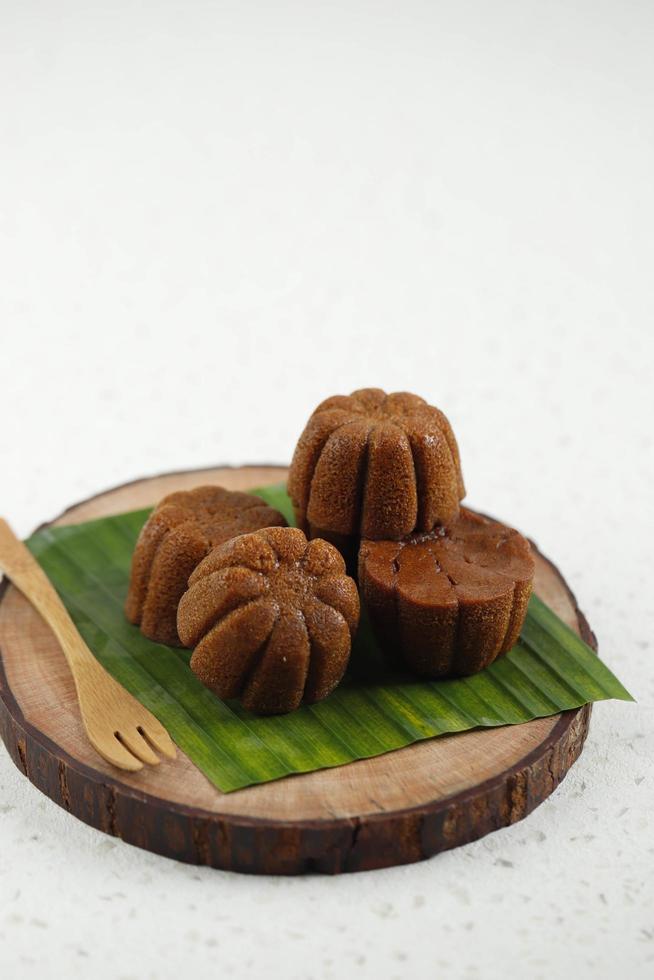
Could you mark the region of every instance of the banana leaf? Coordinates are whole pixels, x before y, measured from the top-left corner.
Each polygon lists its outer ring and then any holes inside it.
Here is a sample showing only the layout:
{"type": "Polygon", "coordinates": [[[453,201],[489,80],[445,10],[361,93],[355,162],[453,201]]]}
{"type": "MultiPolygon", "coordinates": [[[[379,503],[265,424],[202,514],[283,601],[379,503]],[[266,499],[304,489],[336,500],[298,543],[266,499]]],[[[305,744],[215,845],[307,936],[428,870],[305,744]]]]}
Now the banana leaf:
{"type": "MultiPolygon", "coordinates": [[[[190,651],[152,643],[124,618],[123,610],[133,547],[150,510],[140,510],[79,524],[41,529],[26,543],[51,579],[87,644],[106,669],[164,723],[176,743],[213,784],[225,792],[290,775],[339,765],[384,753],[426,738],[475,728],[517,724],[607,698],[633,699],[596,654],[536,597],[532,597],[521,640],[509,653],[481,673],[469,678],[429,682],[396,672],[385,664],[364,617],[355,641],[348,676],[327,700],[283,716],[256,717],[234,701],[222,702],[201,684],[189,668],[190,651]]],[[[283,485],[254,490],[293,522],[293,513],[283,485]]]]}

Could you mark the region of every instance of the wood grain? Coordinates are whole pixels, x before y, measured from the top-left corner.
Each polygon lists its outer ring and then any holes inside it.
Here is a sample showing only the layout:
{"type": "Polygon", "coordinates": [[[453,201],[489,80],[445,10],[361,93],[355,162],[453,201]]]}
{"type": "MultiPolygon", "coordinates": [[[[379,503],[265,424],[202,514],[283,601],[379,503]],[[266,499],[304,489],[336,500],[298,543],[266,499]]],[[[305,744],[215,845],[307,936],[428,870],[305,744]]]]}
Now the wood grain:
{"type": "MultiPolygon", "coordinates": [[[[291,874],[313,871],[333,873],[368,869],[420,860],[522,819],[554,790],[584,747],[591,706],[517,726],[479,730],[432,739],[372,759],[223,794],[208,782],[181,751],[175,761],[136,773],[120,773],[95,755],[84,735],[72,679],[54,635],[18,591],[4,582],[0,599],[0,734],[16,764],[42,792],[85,822],[136,845],[184,861],[245,872],[291,874]]],[[[286,479],[283,467],[241,467],[168,474],[117,487],[69,509],[53,523],[74,523],[153,504],[170,491],[211,483],[239,490],[286,479]]],[[[536,592],[593,647],[594,637],[559,571],[536,550],[536,592]]]]}

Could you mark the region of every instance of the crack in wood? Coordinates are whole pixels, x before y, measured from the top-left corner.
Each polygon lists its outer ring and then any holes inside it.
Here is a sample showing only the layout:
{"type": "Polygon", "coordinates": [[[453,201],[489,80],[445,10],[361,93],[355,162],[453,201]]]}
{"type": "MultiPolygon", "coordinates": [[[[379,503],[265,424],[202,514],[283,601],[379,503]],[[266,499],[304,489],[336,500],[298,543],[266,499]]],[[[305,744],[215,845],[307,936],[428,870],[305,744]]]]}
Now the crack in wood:
{"type": "Polygon", "coordinates": [[[20,767],[25,775],[29,778],[26,754],[26,744],[25,739],[17,738],[16,741],[16,745],[20,763],[20,767]]]}
{"type": "Polygon", "coordinates": [[[116,792],[113,786],[107,786],[108,793],[106,803],[106,811],[109,818],[108,825],[108,832],[114,836],[120,836],[117,829],[116,812],[116,792]]]}
{"type": "Polygon", "coordinates": [[[355,851],[363,824],[361,818],[357,817],[353,817],[351,820],[352,825],[349,842],[342,860],[342,868],[347,870],[350,864],[355,851]]]}
{"type": "Polygon", "coordinates": [[[67,779],[67,769],[64,762],[60,761],[58,765],[58,769],[59,787],[61,804],[66,810],[71,811],[71,802],[67,779]]]}
{"type": "Polygon", "coordinates": [[[197,860],[196,864],[211,866],[211,851],[209,835],[209,828],[207,820],[198,820],[192,821],[191,831],[193,843],[197,860]]]}

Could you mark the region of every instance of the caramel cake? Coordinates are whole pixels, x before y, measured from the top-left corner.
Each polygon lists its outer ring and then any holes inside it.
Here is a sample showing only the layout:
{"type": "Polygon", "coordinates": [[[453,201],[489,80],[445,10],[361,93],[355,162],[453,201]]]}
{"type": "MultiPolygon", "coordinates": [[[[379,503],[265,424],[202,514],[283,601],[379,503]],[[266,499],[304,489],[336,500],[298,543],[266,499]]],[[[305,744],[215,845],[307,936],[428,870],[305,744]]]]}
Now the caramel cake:
{"type": "Polygon", "coordinates": [[[359,555],[359,588],[378,642],[385,651],[400,658],[415,673],[430,678],[472,674],[481,670],[516,644],[525,618],[535,568],[529,542],[515,530],[462,508],[459,519],[447,527],[438,527],[431,532],[414,534],[401,541],[362,541],[359,555]]]}
{"type": "Polygon", "coordinates": [[[416,395],[408,393],[387,394],[380,389],[366,388],[345,396],[334,396],[322,402],[311,416],[298,442],[289,472],[288,492],[293,504],[298,525],[311,537],[324,537],[336,544],[346,553],[353,540],[359,537],[376,540],[399,540],[414,531],[429,531],[438,523],[447,523],[457,518],[460,500],[465,494],[456,439],[445,415],[416,395]]]}
{"type": "Polygon", "coordinates": [[[133,556],[125,612],[129,621],[139,626],[143,634],[154,641],[170,645],[180,645],[176,624],[178,601],[187,589],[189,576],[212,548],[236,535],[266,527],[287,525],[284,517],[258,497],[244,492],[232,492],[218,486],[203,486],[191,490],[172,493],[161,500],[141,530],[133,556]]]}
{"type": "Polygon", "coordinates": [[[345,564],[337,549],[321,539],[308,542],[302,530],[274,527],[235,538],[214,549],[191,575],[188,590],[179,603],[177,626],[184,645],[194,648],[190,666],[203,683],[222,699],[240,698],[244,707],[259,714],[274,714],[292,711],[303,702],[316,702],[326,697],[339,683],[345,671],[359,617],[359,599],[355,582],[345,574],[345,564]]]}

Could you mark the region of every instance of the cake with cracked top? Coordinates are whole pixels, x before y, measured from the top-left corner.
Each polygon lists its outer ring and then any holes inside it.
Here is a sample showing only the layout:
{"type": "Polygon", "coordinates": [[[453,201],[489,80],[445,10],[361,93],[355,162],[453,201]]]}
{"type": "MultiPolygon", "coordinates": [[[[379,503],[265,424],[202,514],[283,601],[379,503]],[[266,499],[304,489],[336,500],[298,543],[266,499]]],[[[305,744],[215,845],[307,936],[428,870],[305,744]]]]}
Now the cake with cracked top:
{"type": "Polygon", "coordinates": [[[510,649],[517,641],[523,624],[532,587],[535,565],[529,542],[518,532],[500,523],[462,508],[459,518],[447,526],[440,526],[430,532],[414,534],[401,541],[362,541],[359,555],[359,589],[377,639],[383,649],[419,675],[432,678],[472,674],[481,670],[510,649]]]}

